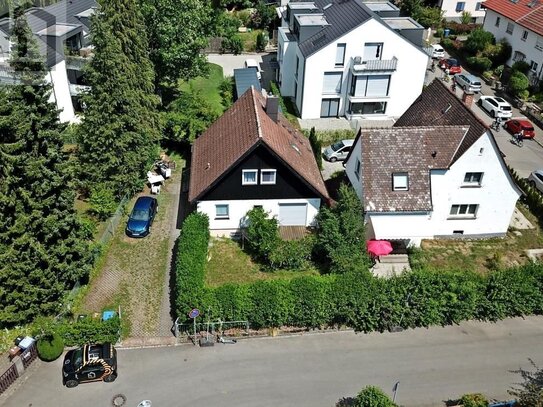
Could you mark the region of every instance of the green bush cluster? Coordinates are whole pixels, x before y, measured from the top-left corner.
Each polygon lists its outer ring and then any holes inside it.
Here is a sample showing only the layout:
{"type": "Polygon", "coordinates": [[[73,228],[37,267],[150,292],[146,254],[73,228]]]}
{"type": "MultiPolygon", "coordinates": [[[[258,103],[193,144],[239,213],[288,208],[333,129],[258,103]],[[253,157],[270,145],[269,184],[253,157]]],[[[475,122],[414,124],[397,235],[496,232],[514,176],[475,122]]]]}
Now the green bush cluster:
{"type": "Polygon", "coordinates": [[[177,241],[177,250],[175,262],[176,266],[175,285],[175,307],[178,317],[186,316],[191,309],[196,308],[204,309],[202,305],[204,301],[204,292],[205,266],[207,258],[209,239],[209,220],[206,214],[198,213],[192,213],[187,217],[183,223],[180,236],[177,241]]]}
{"type": "Polygon", "coordinates": [[[312,127],[309,133],[308,137],[319,169],[322,170],[323,165],[322,162],[323,158],[322,157],[322,141],[317,137],[316,132],[314,127],[312,127]]]}
{"type": "Polygon", "coordinates": [[[488,401],[488,400],[483,394],[479,393],[473,393],[471,394],[467,394],[463,395],[460,401],[463,406],[464,407],[487,407],[489,402],[488,401]]]}
{"type": "Polygon", "coordinates": [[[51,361],[55,360],[63,353],[64,347],[64,343],[60,335],[56,333],[46,333],[40,337],[37,341],[37,350],[39,358],[45,361],[51,361]]]}
{"type": "MultiPolygon", "coordinates": [[[[321,142],[321,146],[327,146],[341,140],[347,139],[351,139],[355,138],[355,134],[354,130],[342,129],[344,130],[319,130],[315,131],[316,138],[321,142]]],[[[309,133],[305,132],[305,133],[309,138],[309,133]]]]}
{"type": "Polygon", "coordinates": [[[241,54],[243,50],[243,40],[239,35],[235,34],[231,36],[224,38],[221,43],[221,53],[227,53],[232,52],[235,56],[241,54]]]}
{"type": "Polygon", "coordinates": [[[472,57],[468,57],[467,60],[468,66],[473,69],[479,72],[481,72],[488,71],[492,66],[492,62],[489,58],[485,57],[480,57],[474,56],[472,57]]]}
{"type": "Polygon", "coordinates": [[[54,327],[55,332],[59,334],[66,346],[78,346],[91,343],[106,343],[104,342],[116,343],[120,336],[120,319],[116,317],[103,321],[100,319],[86,317],[75,322],[62,322],[54,327]]]}
{"type": "Polygon", "coordinates": [[[270,91],[274,96],[278,96],[279,100],[279,104],[281,108],[281,111],[284,113],[288,112],[287,108],[281,95],[280,91],[276,82],[272,81],[270,83],[270,91]]]}
{"type": "Polygon", "coordinates": [[[396,405],[380,388],[373,386],[366,386],[357,396],[353,407],[396,407],[396,405]]]}

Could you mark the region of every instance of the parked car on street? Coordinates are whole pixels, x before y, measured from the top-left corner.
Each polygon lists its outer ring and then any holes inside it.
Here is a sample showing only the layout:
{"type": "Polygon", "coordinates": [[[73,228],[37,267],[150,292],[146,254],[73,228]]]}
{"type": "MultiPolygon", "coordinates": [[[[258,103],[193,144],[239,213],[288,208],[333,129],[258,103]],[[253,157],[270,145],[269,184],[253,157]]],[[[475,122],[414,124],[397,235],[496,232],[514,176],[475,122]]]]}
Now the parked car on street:
{"type": "Polygon", "coordinates": [[[138,198],[129,217],[126,228],[126,234],[131,237],[145,237],[150,233],[150,229],[156,214],[158,211],[158,204],[155,198],[148,196],[143,196],[138,198]]]}
{"type": "Polygon", "coordinates": [[[346,159],[352,147],[354,140],[352,139],[345,139],[347,140],[342,140],[335,143],[325,149],[323,155],[326,160],[331,162],[342,161],[346,159]]]}
{"type": "Polygon", "coordinates": [[[497,117],[504,118],[510,118],[512,115],[512,106],[504,99],[500,97],[494,96],[481,96],[478,102],[480,106],[490,114],[493,118],[497,117]]]}
{"type": "Polygon", "coordinates": [[[536,170],[532,172],[528,178],[529,183],[532,187],[537,189],[541,192],[543,192],[543,170],[536,170]]]}
{"type": "Polygon", "coordinates": [[[109,343],[99,344],[85,345],[76,349],[70,350],[66,353],[62,367],[63,383],[66,387],[71,388],[78,386],[80,383],[96,381],[113,382],[117,377],[117,356],[116,351],[113,345],[109,343]]]}
{"type": "Polygon", "coordinates": [[[260,66],[256,60],[254,59],[246,59],[244,63],[244,67],[247,68],[252,68],[256,69],[257,76],[258,80],[261,80],[261,71],[260,66]]]}
{"type": "Polygon", "coordinates": [[[443,48],[440,44],[432,44],[432,53],[431,57],[435,59],[441,59],[445,57],[445,52],[443,48]]]}
{"type": "Polygon", "coordinates": [[[529,120],[525,119],[510,119],[503,125],[507,130],[513,134],[517,134],[522,132],[524,138],[535,138],[535,131],[533,125],[529,120]]]}
{"type": "Polygon", "coordinates": [[[454,76],[454,80],[458,85],[458,86],[466,91],[471,91],[475,93],[479,93],[482,87],[481,80],[476,76],[465,73],[461,73],[454,76]]]}
{"type": "Polygon", "coordinates": [[[449,74],[453,75],[456,74],[460,74],[462,71],[460,64],[457,59],[451,58],[444,58],[440,60],[439,61],[439,66],[449,74]]]}

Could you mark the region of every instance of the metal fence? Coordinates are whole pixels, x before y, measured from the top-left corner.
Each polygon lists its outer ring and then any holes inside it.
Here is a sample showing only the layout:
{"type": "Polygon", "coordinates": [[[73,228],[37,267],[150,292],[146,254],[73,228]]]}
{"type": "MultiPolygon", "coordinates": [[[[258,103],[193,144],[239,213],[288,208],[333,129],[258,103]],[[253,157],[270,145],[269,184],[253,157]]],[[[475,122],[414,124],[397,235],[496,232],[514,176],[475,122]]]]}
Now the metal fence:
{"type": "Polygon", "coordinates": [[[222,336],[226,334],[230,336],[245,336],[249,335],[249,321],[221,321],[190,323],[180,323],[178,317],[174,324],[174,333],[179,342],[191,342],[196,343],[202,338],[210,336],[222,336]]]}
{"type": "Polygon", "coordinates": [[[27,369],[30,365],[37,357],[38,356],[36,342],[35,342],[20,355],[24,368],[27,369]]]}
{"type": "Polygon", "coordinates": [[[121,200],[115,212],[106,222],[106,228],[98,240],[100,244],[104,245],[108,243],[112,238],[119,223],[124,214],[126,204],[130,198],[130,194],[125,194],[121,200]]]}
{"type": "Polygon", "coordinates": [[[15,364],[11,364],[9,368],[0,376],[0,394],[7,390],[9,386],[15,382],[19,376],[15,364]]]}

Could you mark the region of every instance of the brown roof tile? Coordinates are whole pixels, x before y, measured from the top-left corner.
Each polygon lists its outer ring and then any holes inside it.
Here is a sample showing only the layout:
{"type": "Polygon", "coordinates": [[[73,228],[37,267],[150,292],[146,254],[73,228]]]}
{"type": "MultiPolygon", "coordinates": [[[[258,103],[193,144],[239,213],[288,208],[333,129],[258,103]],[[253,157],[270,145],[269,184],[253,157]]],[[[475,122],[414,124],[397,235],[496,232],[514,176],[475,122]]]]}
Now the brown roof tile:
{"type": "Polygon", "coordinates": [[[488,126],[482,121],[458,98],[453,94],[441,80],[435,79],[423,90],[421,94],[403,115],[395,123],[394,127],[425,126],[469,126],[469,130],[453,158],[451,164],[457,160],[474,143],[486,132],[488,126]]]}
{"type": "Polygon", "coordinates": [[[272,120],[265,111],[265,97],[252,88],[245,93],[193,143],[189,192],[189,202],[197,199],[212,186],[219,181],[223,174],[254,148],[262,143],[269,147],[274,153],[304,181],[325,199],[329,199],[323,179],[316,162],[308,139],[302,134],[291,126],[285,118],[280,114],[278,123],[272,120]]]}
{"type": "Polygon", "coordinates": [[[403,127],[388,129],[377,129],[361,131],[359,135],[361,141],[364,206],[365,211],[385,212],[394,211],[427,211],[432,209],[430,178],[430,169],[448,169],[458,148],[468,131],[468,126],[434,126],[432,127],[403,127]],[[408,191],[393,191],[392,186],[392,173],[408,172],[408,191]]]}

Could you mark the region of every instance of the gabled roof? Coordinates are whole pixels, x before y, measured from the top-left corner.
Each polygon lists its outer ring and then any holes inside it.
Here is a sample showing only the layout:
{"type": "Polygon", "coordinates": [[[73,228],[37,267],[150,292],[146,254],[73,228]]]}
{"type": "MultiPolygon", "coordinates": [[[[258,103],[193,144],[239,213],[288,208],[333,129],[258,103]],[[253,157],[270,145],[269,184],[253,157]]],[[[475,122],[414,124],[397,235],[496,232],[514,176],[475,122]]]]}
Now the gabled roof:
{"type": "Polygon", "coordinates": [[[484,7],[497,13],[538,34],[543,36],[543,0],[519,0],[516,2],[509,0],[488,0],[483,3],[484,7]]]}
{"type": "Polygon", "coordinates": [[[469,130],[455,154],[452,160],[451,165],[465,152],[488,130],[488,126],[482,121],[458,98],[443,84],[441,80],[435,79],[422,91],[420,96],[413,103],[408,109],[395,123],[393,127],[426,126],[468,126],[469,130]]]}
{"type": "Polygon", "coordinates": [[[324,199],[329,199],[323,179],[316,162],[308,139],[302,134],[291,126],[285,118],[279,113],[279,119],[277,123],[269,117],[265,110],[266,99],[251,87],[219,118],[199,137],[195,141],[193,145],[189,191],[189,201],[193,202],[219,182],[224,175],[240,161],[260,145],[264,145],[269,149],[297,176],[324,199]]]}
{"type": "Polygon", "coordinates": [[[373,13],[363,4],[361,0],[314,0],[313,3],[319,8],[319,13],[323,13],[328,25],[326,26],[316,34],[299,44],[300,51],[305,57],[309,56],[365,22],[374,17],[373,13]]]}
{"type": "Polygon", "coordinates": [[[382,129],[360,130],[358,137],[360,141],[359,147],[362,152],[362,167],[363,199],[364,210],[371,212],[410,211],[428,211],[432,210],[430,175],[430,170],[437,169],[448,169],[451,165],[456,152],[468,131],[468,126],[433,126],[429,127],[403,127],[388,129],[382,129]],[[393,173],[408,172],[408,191],[394,191],[392,181],[393,173]]]}

